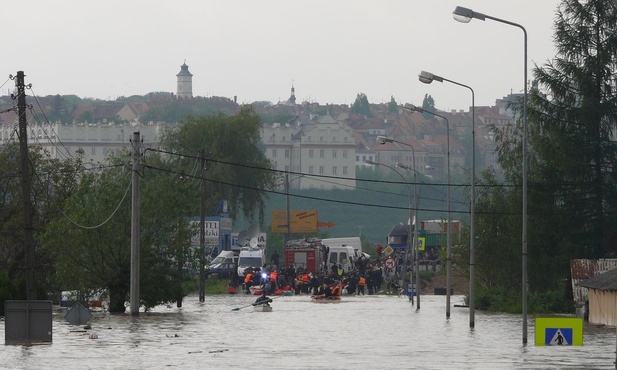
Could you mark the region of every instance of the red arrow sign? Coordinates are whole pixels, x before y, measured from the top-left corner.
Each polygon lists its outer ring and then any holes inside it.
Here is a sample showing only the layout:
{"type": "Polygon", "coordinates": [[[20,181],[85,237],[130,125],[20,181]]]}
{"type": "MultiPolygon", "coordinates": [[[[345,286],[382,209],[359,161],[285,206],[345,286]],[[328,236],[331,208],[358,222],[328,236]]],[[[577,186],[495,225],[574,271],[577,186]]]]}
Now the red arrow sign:
{"type": "Polygon", "coordinates": [[[327,227],[329,228],[334,226],[335,224],[330,221],[326,222],[322,222],[318,221],[317,224],[318,227],[327,227]]]}

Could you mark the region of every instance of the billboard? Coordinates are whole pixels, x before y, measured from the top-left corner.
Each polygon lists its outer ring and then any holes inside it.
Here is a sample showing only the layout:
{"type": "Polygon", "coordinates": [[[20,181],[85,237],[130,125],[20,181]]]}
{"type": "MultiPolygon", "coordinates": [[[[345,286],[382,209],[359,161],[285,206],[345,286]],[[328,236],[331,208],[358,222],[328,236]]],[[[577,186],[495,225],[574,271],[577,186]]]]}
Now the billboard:
{"type": "MultiPolygon", "coordinates": [[[[290,233],[316,233],[318,230],[318,219],[316,210],[310,210],[308,211],[290,211],[290,233]]],[[[287,233],[287,212],[283,210],[272,211],[272,233],[287,233]]]]}

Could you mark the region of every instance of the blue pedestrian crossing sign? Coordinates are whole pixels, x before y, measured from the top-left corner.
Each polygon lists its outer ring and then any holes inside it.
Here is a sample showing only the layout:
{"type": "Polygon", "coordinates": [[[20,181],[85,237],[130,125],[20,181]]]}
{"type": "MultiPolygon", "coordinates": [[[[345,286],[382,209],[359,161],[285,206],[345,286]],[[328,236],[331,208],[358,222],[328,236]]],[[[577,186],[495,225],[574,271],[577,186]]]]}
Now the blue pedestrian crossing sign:
{"type": "Polygon", "coordinates": [[[572,338],[573,338],[573,328],[545,328],[545,341],[546,339],[545,345],[570,346],[573,342],[572,338]]]}
{"type": "Polygon", "coordinates": [[[535,344],[538,346],[583,346],[583,322],[582,318],[536,318],[535,333],[535,344]]]}

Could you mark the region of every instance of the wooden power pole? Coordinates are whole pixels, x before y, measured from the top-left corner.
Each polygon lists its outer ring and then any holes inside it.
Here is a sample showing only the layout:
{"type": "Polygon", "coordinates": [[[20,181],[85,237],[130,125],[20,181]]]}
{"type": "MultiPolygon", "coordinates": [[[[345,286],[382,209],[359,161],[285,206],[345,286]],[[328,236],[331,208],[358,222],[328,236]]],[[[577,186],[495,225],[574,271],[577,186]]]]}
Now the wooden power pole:
{"type": "Polygon", "coordinates": [[[25,76],[23,71],[18,71],[16,77],[17,99],[19,130],[19,136],[21,180],[24,221],[23,227],[24,231],[24,243],[26,278],[27,300],[36,300],[35,270],[35,251],[33,233],[33,214],[31,196],[31,185],[28,146],[27,130],[25,88],[25,76]]]}
{"type": "Polygon", "coordinates": [[[133,149],[132,156],[132,202],[131,225],[131,257],[130,280],[130,314],[134,316],[139,316],[140,300],[140,178],[139,174],[141,161],[140,146],[140,132],[134,132],[132,140],[133,149]]]}
{"type": "Polygon", "coordinates": [[[205,182],[204,178],[206,170],[205,149],[201,149],[199,157],[200,157],[201,168],[200,179],[200,233],[199,256],[199,302],[205,302],[205,231],[205,204],[206,200],[205,191],[205,182]]]}

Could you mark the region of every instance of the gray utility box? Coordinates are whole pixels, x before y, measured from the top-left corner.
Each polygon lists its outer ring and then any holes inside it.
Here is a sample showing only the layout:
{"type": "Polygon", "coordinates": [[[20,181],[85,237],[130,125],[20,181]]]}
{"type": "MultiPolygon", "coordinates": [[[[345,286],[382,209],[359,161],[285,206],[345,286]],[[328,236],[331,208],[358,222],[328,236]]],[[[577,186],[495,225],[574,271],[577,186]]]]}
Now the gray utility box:
{"type": "Polygon", "coordinates": [[[27,344],[48,343],[52,343],[52,302],[43,300],[10,300],[5,302],[5,344],[27,344]]]}

